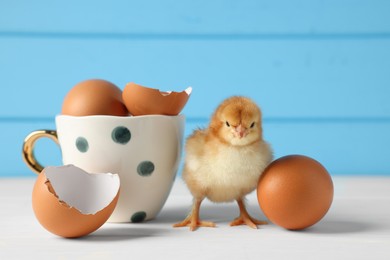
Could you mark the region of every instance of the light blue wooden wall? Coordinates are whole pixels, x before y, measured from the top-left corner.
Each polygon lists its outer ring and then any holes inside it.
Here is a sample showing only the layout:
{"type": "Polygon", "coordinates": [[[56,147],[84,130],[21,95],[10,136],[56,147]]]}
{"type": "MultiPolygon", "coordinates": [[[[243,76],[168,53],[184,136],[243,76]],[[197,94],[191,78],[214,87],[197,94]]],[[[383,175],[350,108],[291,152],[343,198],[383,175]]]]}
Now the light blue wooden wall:
{"type": "MultiPolygon", "coordinates": [[[[194,88],[193,94],[184,111],[187,117],[186,136],[197,126],[205,126],[212,111],[226,97],[239,94],[252,97],[263,109],[265,137],[273,146],[276,157],[294,153],[306,154],[322,162],[332,174],[390,174],[389,156],[390,152],[390,1],[384,0],[233,0],[129,1],[53,1],[1,0],[0,5],[0,77],[1,93],[0,112],[1,176],[34,176],[21,160],[21,147],[24,137],[34,129],[54,128],[54,116],[60,112],[62,100],[69,89],[76,83],[89,78],[102,78],[113,82],[122,88],[130,81],[165,90],[181,90],[190,85],[194,88]]],[[[52,142],[42,139],[37,146],[38,159],[46,164],[60,164],[60,151],[52,142]]]]}

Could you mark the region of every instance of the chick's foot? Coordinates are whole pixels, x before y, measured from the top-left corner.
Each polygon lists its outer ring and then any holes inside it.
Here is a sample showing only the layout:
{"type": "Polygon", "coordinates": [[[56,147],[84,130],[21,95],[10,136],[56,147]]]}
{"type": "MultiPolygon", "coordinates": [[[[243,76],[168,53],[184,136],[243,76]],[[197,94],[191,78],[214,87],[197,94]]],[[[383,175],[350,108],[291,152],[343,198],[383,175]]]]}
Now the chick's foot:
{"type": "Polygon", "coordinates": [[[173,225],[173,227],[182,227],[189,226],[190,230],[190,231],[194,231],[199,227],[216,227],[215,223],[211,222],[201,221],[199,218],[199,213],[200,205],[202,201],[202,199],[195,199],[194,202],[191,212],[182,222],[173,225]]]}
{"type": "Polygon", "coordinates": [[[186,218],[186,219],[179,223],[173,225],[173,227],[183,227],[187,226],[189,227],[190,231],[194,231],[199,227],[213,227],[217,226],[213,222],[201,221],[199,219],[193,218],[186,218]]]}
{"type": "Polygon", "coordinates": [[[238,199],[237,202],[239,206],[240,212],[240,216],[230,223],[230,226],[246,225],[254,229],[257,229],[257,225],[260,225],[269,224],[265,221],[263,221],[252,218],[247,211],[245,207],[244,203],[242,199],[238,199]]]}

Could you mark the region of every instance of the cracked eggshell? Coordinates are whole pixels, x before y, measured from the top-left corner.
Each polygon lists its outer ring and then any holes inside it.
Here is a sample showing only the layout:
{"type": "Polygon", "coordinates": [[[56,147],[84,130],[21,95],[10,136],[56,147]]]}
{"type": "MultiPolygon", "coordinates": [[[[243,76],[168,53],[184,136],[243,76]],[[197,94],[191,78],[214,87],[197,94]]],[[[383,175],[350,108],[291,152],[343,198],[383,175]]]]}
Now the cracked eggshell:
{"type": "Polygon", "coordinates": [[[119,195],[120,184],[119,175],[108,173],[90,174],[77,167],[70,165],[58,167],[46,167],[39,175],[35,183],[32,194],[32,204],[35,215],[42,226],[49,231],[59,236],[70,238],[81,237],[89,234],[96,230],[104,224],[113,212],[117,203],[119,195]]]}
{"type": "Polygon", "coordinates": [[[146,87],[133,83],[128,83],[125,87],[122,93],[122,97],[125,104],[130,114],[134,116],[156,114],[165,115],[169,115],[173,116],[179,114],[186,104],[193,89],[190,87],[185,90],[181,92],[177,92],[171,91],[164,92],[157,89],[150,88],[146,87]]]}

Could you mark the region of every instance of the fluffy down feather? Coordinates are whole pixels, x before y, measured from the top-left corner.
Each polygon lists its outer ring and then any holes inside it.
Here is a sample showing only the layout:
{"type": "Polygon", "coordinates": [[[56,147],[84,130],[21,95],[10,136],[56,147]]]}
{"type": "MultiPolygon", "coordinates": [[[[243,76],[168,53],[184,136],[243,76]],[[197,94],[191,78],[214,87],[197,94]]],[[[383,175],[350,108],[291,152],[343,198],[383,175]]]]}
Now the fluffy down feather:
{"type": "Polygon", "coordinates": [[[194,206],[190,215],[182,222],[174,226],[190,226],[192,231],[198,226],[214,226],[208,222],[202,225],[197,216],[201,202],[205,197],[214,202],[228,202],[236,200],[240,207],[241,216],[231,225],[240,224],[246,224],[253,227],[257,224],[263,224],[264,222],[254,220],[247,214],[243,201],[244,197],[255,189],[260,176],[273,157],[270,145],[263,140],[262,125],[262,116],[260,108],[250,99],[245,97],[235,96],[224,100],[218,107],[212,116],[209,126],[205,129],[198,129],[188,138],[185,146],[186,154],[183,174],[183,178],[194,197],[194,206]]]}

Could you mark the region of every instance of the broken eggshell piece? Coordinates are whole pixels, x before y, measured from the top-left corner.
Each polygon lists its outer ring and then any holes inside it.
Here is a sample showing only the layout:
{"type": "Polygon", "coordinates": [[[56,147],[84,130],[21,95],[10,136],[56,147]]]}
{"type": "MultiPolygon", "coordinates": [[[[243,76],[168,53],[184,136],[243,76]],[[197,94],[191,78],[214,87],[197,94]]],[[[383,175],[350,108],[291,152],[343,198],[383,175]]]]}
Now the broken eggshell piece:
{"type": "Polygon", "coordinates": [[[119,195],[120,181],[118,175],[109,173],[90,174],[75,166],[71,165],[56,167],[46,167],[39,175],[34,186],[32,196],[32,203],[34,212],[41,225],[49,231],[59,236],[70,238],[84,236],[89,234],[96,230],[105,223],[112,213],[115,208],[119,195]]]}
{"type": "Polygon", "coordinates": [[[125,87],[122,94],[122,99],[131,115],[135,116],[156,114],[165,115],[169,115],[173,116],[179,114],[186,104],[192,91],[192,87],[189,87],[185,90],[181,92],[167,91],[159,91],[161,90],[146,87],[133,83],[128,83],[125,87]]]}

